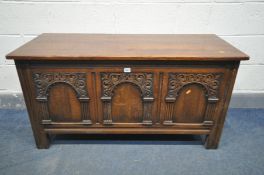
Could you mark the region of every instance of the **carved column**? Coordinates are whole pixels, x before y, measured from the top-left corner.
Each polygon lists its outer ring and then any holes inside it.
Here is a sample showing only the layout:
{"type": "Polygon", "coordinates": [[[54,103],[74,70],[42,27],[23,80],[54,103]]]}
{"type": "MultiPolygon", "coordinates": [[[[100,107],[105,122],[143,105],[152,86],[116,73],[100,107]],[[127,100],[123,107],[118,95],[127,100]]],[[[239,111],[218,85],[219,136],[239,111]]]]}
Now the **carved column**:
{"type": "Polygon", "coordinates": [[[85,124],[92,124],[90,117],[89,106],[89,99],[87,91],[86,82],[86,74],[84,73],[72,73],[64,72],[56,73],[58,72],[54,72],[50,73],[33,73],[33,79],[35,84],[36,92],[36,96],[37,94],[36,100],[39,101],[40,105],[40,113],[42,120],[42,124],[51,124],[51,119],[49,115],[48,108],[48,100],[49,90],[50,88],[58,83],[64,83],[70,86],[74,89],[81,104],[81,112],[82,122],[85,124]]]}
{"type": "Polygon", "coordinates": [[[122,83],[131,83],[131,84],[136,86],[140,89],[143,102],[143,122],[141,122],[145,125],[152,125],[152,102],[154,101],[153,92],[153,74],[151,73],[101,73],[102,89],[102,95],[101,99],[103,102],[103,116],[104,124],[112,124],[111,107],[111,101],[115,87],[122,83]]]}
{"type": "Polygon", "coordinates": [[[90,117],[89,102],[89,98],[81,98],[81,99],[79,98],[81,105],[81,112],[82,120],[83,124],[87,124],[88,125],[92,124],[90,117]]]}
{"type": "Polygon", "coordinates": [[[163,124],[166,125],[172,125],[173,123],[172,118],[173,120],[175,102],[179,93],[179,92],[184,86],[192,84],[199,84],[205,89],[208,102],[205,114],[205,119],[203,124],[206,126],[212,125],[213,123],[213,116],[216,104],[218,100],[218,91],[220,84],[220,79],[222,75],[222,73],[204,73],[206,74],[200,73],[169,73],[168,90],[168,91],[167,95],[165,99],[166,103],[166,107],[165,118],[163,124]]]}
{"type": "Polygon", "coordinates": [[[101,97],[101,99],[103,102],[103,124],[107,125],[111,125],[112,123],[112,117],[111,112],[112,114],[111,109],[111,97],[101,97]]]}
{"type": "Polygon", "coordinates": [[[43,124],[50,124],[51,122],[50,115],[49,117],[48,109],[47,100],[41,100],[39,101],[40,103],[40,110],[39,108],[40,119],[41,119],[43,124]]]}
{"type": "Polygon", "coordinates": [[[215,97],[213,98],[208,98],[208,103],[205,116],[205,121],[212,121],[213,119],[213,115],[215,111],[215,107],[217,102],[218,102],[219,99],[215,97]]]}
{"type": "Polygon", "coordinates": [[[176,98],[174,98],[166,97],[165,99],[166,105],[165,114],[165,118],[163,124],[166,125],[172,125],[173,123],[172,118],[173,120],[174,110],[174,104],[176,100],[176,98]]]}
{"type": "Polygon", "coordinates": [[[154,100],[154,98],[148,97],[144,98],[143,99],[143,125],[152,125],[152,103],[154,100]]]}

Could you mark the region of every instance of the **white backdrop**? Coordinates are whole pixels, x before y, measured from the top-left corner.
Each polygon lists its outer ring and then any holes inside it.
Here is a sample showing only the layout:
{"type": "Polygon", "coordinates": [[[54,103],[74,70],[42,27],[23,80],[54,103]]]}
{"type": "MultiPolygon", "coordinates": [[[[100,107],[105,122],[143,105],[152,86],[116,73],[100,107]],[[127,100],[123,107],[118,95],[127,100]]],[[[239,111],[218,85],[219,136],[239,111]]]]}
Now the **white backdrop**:
{"type": "Polygon", "coordinates": [[[249,55],[252,59],[246,62],[242,62],[236,83],[234,92],[245,93],[264,93],[264,0],[168,0],[75,0],[0,0],[0,93],[14,93],[21,92],[20,86],[13,61],[5,61],[6,54],[24,43],[32,39],[41,33],[56,32],[73,33],[176,33],[215,33],[249,55]]]}

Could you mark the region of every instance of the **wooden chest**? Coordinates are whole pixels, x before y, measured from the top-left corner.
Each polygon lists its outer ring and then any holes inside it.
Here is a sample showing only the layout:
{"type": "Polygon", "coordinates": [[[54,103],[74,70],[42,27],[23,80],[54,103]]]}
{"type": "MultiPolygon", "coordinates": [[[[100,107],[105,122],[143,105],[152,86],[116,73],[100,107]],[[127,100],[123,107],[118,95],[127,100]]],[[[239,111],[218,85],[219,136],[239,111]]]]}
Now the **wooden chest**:
{"type": "Polygon", "coordinates": [[[247,55],[238,50],[215,35],[131,35],[77,34],[43,34],[7,55],[7,59],[14,59],[22,88],[36,142],[37,148],[49,148],[49,134],[191,134],[206,135],[205,148],[217,149],[240,61],[250,59],[247,55]]]}

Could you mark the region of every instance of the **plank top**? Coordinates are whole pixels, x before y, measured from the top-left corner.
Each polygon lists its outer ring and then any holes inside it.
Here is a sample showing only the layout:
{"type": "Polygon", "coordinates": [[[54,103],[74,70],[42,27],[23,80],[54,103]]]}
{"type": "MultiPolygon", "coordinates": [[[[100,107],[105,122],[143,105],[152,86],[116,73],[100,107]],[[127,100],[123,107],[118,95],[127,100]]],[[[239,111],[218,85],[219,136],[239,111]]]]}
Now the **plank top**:
{"type": "Polygon", "coordinates": [[[10,53],[6,57],[7,59],[24,60],[169,60],[182,60],[187,61],[191,60],[196,61],[225,61],[248,60],[249,56],[234,47],[220,38],[213,34],[65,34],[50,34],[42,34],[31,41],[27,43],[10,53]]]}

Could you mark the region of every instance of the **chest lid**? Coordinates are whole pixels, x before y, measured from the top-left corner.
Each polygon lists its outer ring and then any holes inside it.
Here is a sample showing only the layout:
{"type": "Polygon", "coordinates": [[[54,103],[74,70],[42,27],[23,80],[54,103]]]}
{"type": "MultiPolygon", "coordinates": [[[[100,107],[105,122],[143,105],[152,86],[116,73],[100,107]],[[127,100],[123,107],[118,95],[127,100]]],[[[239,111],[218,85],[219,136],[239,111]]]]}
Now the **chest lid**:
{"type": "Polygon", "coordinates": [[[22,60],[120,60],[118,61],[127,60],[162,60],[171,61],[175,60],[190,61],[228,61],[249,60],[248,56],[214,34],[65,34],[54,33],[52,34],[45,33],[40,35],[31,41],[27,43],[10,53],[6,57],[7,59],[22,60]]]}

